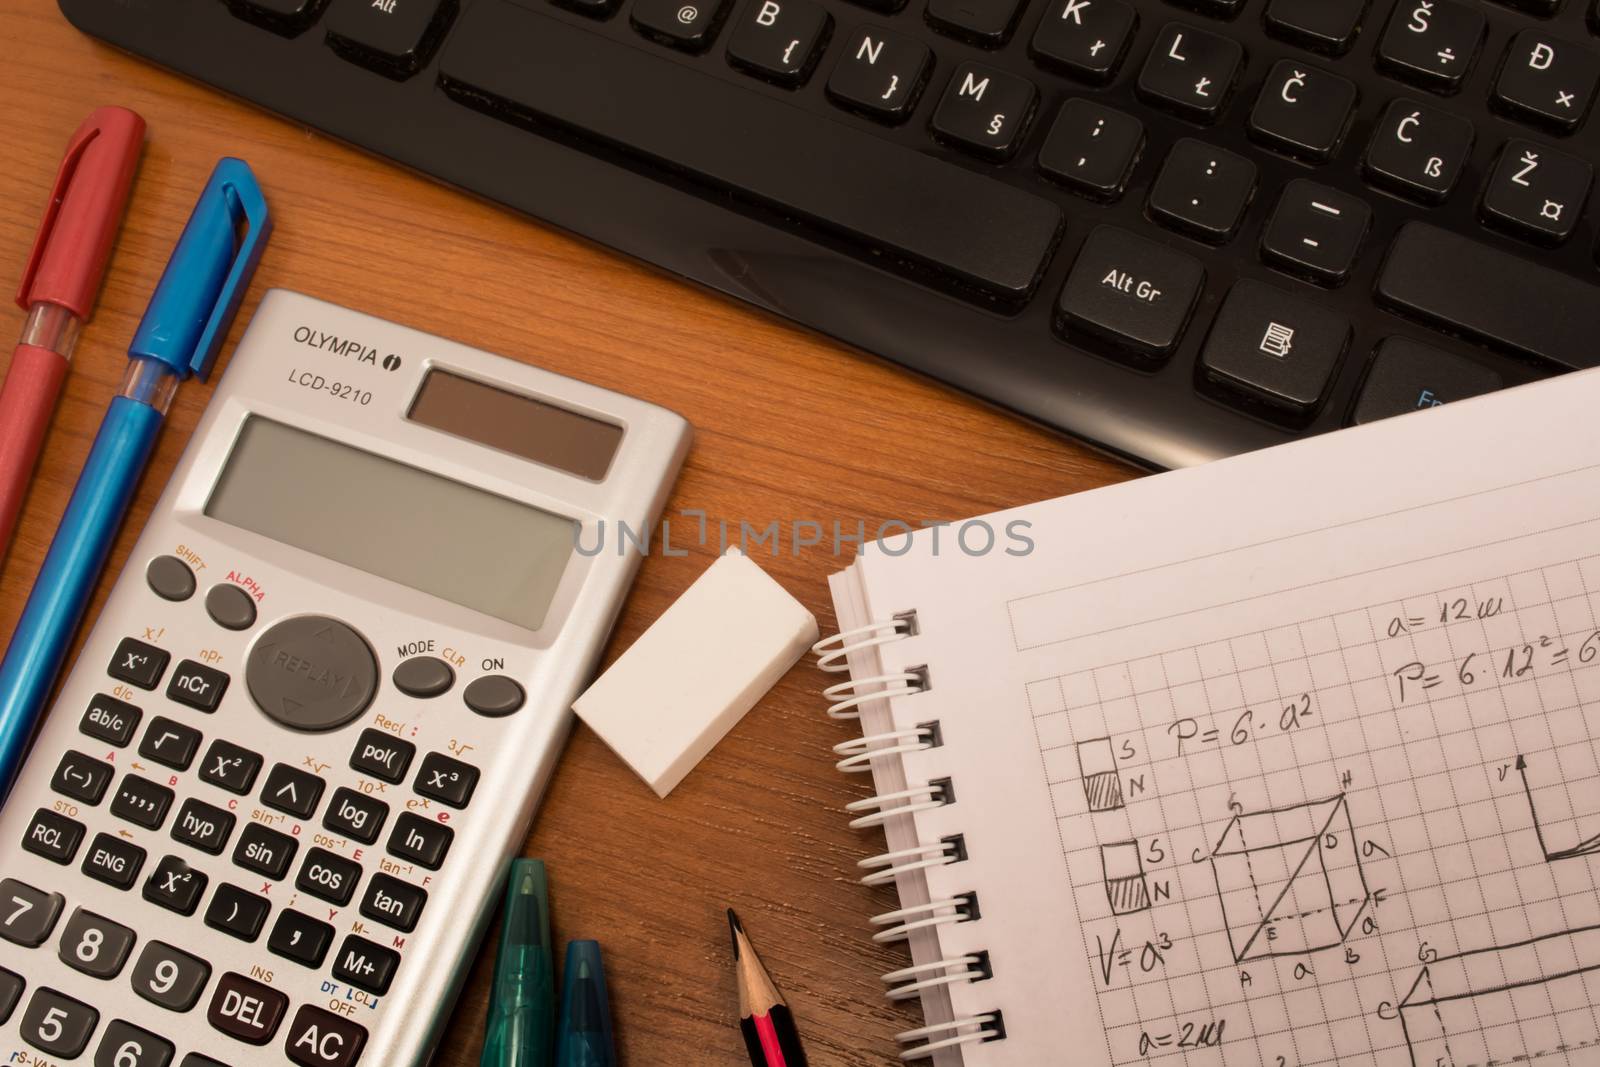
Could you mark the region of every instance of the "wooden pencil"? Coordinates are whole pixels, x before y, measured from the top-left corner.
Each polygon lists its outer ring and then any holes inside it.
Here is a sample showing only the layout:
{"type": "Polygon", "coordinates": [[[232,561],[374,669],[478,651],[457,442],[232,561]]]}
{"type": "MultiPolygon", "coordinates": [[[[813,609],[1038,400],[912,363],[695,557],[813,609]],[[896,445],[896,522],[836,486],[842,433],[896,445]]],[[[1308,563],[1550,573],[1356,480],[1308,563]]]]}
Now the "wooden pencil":
{"type": "Polygon", "coordinates": [[[727,912],[737,970],[740,1006],[741,1027],[752,1067],[806,1067],[807,1062],[792,1015],[785,1000],[755,952],[735,912],[730,908],[727,912]]]}

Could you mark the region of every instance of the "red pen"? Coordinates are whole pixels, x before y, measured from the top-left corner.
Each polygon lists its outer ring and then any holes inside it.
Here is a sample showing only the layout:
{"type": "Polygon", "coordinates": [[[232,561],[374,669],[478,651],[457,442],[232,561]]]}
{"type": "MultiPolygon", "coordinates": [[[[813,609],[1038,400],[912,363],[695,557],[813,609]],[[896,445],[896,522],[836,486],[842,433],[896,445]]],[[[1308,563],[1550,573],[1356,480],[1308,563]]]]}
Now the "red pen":
{"type": "Polygon", "coordinates": [[[89,317],[130,191],[145,129],[144,119],[130,110],[105,106],[91,113],[70,140],[19,288],[16,302],[29,314],[0,391],[0,556],[8,544],[82,324],[89,317]]]}

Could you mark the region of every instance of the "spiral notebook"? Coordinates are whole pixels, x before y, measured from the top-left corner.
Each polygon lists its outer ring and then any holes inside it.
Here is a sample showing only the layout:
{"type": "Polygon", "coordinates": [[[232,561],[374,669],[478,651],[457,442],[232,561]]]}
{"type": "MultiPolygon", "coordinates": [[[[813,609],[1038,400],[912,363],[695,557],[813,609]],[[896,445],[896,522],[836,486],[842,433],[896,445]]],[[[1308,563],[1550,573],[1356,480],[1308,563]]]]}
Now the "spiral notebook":
{"type": "Polygon", "coordinates": [[[906,966],[885,977],[890,997],[920,1000],[927,1024],[902,1036],[906,1058],[973,1067],[1241,1064],[1257,1067],[1471,1067],[1522,1062],[1591,1067],[1600,1060],[1600,440],[1600,372],[1586,372],[1249,455],[985,517],[995,547],[977,526],[960,542],[958,525],[871,545],[831,585],[842,634],[822,644],[823,665],[849,674],[828,692],[835,718],[861,720],[838,747],[841,769],[871,773],[876,795],[851,806],[869,851],[863,880],[896,885],[901,907],[873,921],[878,940],[908,942],[906,966]]]}

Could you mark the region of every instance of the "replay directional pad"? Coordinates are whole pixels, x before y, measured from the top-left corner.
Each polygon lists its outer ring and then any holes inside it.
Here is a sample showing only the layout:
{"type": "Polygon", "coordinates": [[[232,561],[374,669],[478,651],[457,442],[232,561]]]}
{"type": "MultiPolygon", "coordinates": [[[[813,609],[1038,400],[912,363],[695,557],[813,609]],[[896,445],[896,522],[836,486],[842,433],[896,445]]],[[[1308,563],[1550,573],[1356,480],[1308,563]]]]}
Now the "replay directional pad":
{"type": "Polygon", "coordinates": [[[247,686],[254,701],[268,716],[290,728],[305,731],[323,731],[339,727],[362,713],[372,701],[379,681],[379,666],[371,647],[355,630],[337,619],[312,615],[285,619],[264,632],[249,654],[246,671],[247,686]]]}

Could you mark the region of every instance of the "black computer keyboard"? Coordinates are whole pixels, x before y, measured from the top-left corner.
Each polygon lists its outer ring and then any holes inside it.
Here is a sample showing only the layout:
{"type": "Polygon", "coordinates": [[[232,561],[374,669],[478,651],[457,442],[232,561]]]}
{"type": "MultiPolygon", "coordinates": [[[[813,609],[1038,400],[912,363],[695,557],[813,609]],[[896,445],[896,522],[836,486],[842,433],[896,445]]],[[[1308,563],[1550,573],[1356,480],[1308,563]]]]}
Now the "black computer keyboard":
{"type": "Polygon", "coordinates": [[[1180,466],[1600,363],[1600,272],[1591,189],[1600,151],[1600,0],[531,0],[60,0],[75,25],[109,42],[443,180],[627,252],[1151,466],[1180,466]]]}

